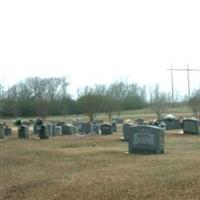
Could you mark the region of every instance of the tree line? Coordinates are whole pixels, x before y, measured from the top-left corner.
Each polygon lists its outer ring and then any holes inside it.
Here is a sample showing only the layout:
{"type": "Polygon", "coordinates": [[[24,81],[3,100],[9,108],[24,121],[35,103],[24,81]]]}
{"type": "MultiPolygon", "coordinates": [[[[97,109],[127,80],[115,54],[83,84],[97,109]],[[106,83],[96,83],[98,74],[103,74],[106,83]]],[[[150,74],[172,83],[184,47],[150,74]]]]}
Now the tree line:
{"type": "MultiPolygon", "coordinates": [[[[113,114],[119,115],[122,110],[142,109],[150,106],[155,113],[156,113],[158,118],[161,118],[162,113],[165,111],[166,105],[170,103],[170,95],[160,91],[157,84],[150,93],[150,98],[147,98],[147,94],[146,87],[133,83],[129,83],[126,81],[116,81],[107,86],[103,84],[92,87],[86,86],[82,89],[79,89],[77,99],[73,99],[67,91],[69,84],[64,77],[54,77],[48,78],[32,77],[19,82],[6,89],[2,83],[0,83],[0,115],[4,117],[32,116],[43,117],[50,115],[84,114],[87,114],[91,122],[95,118],[96,114],[102,112],[106,113],[111,121],[111,119],[113,114]]],[[[189,100],[189,104],[191,107],[195,116],[197,116],[200,111],[200,89],[195,91],[189,100]]]]}
{"type": "Polygon", "coordinates": [[[32,77],[19,82],[6,89],[4,87],[2,83],[0,85],[0,112],[1,116],[39,116],[44,117],[48,115],[84,114],[87,113],[90,117],[91,121],[94,117],[95,113],[100,112],[107,112],[110,116],[114,112],[120,114],[120,110],[140,109],[146,106],[146,87],[141,87],[136,84],[130,84],[124,81],[114,83],[108,86],[104,85],[97,85],[94,87],[90,87],[86,86],[82,89],[78,91],[78,95],[77,99],[73,99],[67,91],[69,84],[64,77],[54,77],[48,78],[32,77]]]}

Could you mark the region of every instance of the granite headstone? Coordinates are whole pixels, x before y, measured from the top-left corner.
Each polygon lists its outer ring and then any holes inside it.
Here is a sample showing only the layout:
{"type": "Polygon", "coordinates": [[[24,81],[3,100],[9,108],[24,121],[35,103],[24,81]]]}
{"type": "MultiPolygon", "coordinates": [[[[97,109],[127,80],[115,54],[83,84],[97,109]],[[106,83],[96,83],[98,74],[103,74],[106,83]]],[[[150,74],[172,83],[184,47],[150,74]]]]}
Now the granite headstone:
{"type": "Polygon", "coordinates": [[[165,130],[162,128],[154,126],[146,125],[140,125],[136,126],[131,126],[129,129],[129,136],[128,145],[129,153],[156,153],[154,154],[164,153],[164,146],[165,130]]]}
{"type": "Polygon", "coordinates": [[[183,131],[184,133],[195,134],[200,134],[200,121],[196,119],[185,119],[183,122],[183,131]]]}
{"type": "Polygon", "coordinates": [[[5,131],[4,124],[0,123],[0,139],[4,139],[5,137],[5,131]]]}
{"type": "Polygon", "coordinates": [[[25,138],[23,139],[29,138],[29,127],[25,125],[20,125],[22,126],[18,126],[18,138],[25,138]]]}
{"type": "Polygon", "coordinates": [[[104,135],[108,135],[113,133],[113,128],[111,124],[103,123],[105,124],[101,124],[101,134],[104,135]]]}

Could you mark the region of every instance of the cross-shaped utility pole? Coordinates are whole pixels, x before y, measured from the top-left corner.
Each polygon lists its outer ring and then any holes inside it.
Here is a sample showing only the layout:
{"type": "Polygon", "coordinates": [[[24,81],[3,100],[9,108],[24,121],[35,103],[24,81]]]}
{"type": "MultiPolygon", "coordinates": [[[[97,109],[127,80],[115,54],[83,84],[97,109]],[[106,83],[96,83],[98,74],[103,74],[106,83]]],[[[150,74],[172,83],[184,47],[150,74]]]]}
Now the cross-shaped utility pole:
{"type": "Polygon", "coordinates": [[[189,72],[192,71],[200,71],[200,69],[193,69],[189,68],[189,66],[187,63],[187,68],[183,69],[173,69],[171,64],[171,68],[167,70],[170,70],[171,72],[171,78],[172,92],[172,101],[174,101],[174,84],[173,75],[173,71],[187,71],[187,75],[188,89],[188,99],[190,96],[190,76],[189,72]]]}

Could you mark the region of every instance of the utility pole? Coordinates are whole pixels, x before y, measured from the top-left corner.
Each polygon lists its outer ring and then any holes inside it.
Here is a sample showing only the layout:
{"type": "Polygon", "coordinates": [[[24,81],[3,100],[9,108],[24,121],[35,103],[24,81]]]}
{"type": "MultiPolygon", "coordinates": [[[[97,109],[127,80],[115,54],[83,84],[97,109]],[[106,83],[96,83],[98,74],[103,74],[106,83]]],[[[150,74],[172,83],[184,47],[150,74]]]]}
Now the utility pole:
{"type": "Polygon", "coordinates": [[[188,87],[188,99],[190,96],[190,77],[189,73],[190,69],[189,70],[189,65],[187,63],[187,67],[186,71],[187,69],[187,73],[188,87]]]}
{"type": "Polygon", "coordinates": [[[171,64],[171,69],[167,69],[171,71],[171,78],[172,92],[172,101],[174,101],[174,90],[173,75],[173,71],[187,71],[187,76],[188,90],[188,99],[190,96],[190,90],[191,92],[190,87],[190,71],[200,71],[200,69],[190,69],[188,64],[187,63],[187,68],[183,69],[173,69],[171,64]]]}
{"type": "Polygon", "coordinates": [[[172,97],[172,102],[174,102],[174,83],[173,76],[173,72],[172,63],[171,65],[171,69],[167,69],[171,71],[171,83],[172,97]]]}

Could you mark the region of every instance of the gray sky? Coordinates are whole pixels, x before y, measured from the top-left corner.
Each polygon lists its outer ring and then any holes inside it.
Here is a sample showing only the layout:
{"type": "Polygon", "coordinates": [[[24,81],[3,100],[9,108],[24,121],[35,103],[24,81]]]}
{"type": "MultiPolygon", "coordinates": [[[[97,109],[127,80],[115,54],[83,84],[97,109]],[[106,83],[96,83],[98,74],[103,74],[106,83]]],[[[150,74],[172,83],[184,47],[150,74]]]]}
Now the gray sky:
{"type": "MultiPolygon", "coordinates": [[[[170,72],[166,70],[172,63],[174,68],[186,68],[186,64],[190,64],[192,68],[200,69],[200,30],[199,26],[200,22],[200,1],[196,0],[169,0],[165,1],[161,0],[102,0],[100,1],[92,0],[5,0],[0,0],[0,78],[7,86],[27,77],[36,76],[48,77],[51,76],[65,76],[71,83],[69,89],[70,94],[75,94],[77,89],[86,85],[93,85],[96,83],[108,84],[116,80],[128,80],[143,85],[151,86],[159,83],[162,90],[167,91],[171,91],[170,79],[170,72]]],[[[182,95],[187,94],[187,77],[186,72],[174,72],[174,79],[175,91],[182,95]]],[[[200,86],[200,72],[191,72],[191,88],[194,89],[200,86]]]]}

